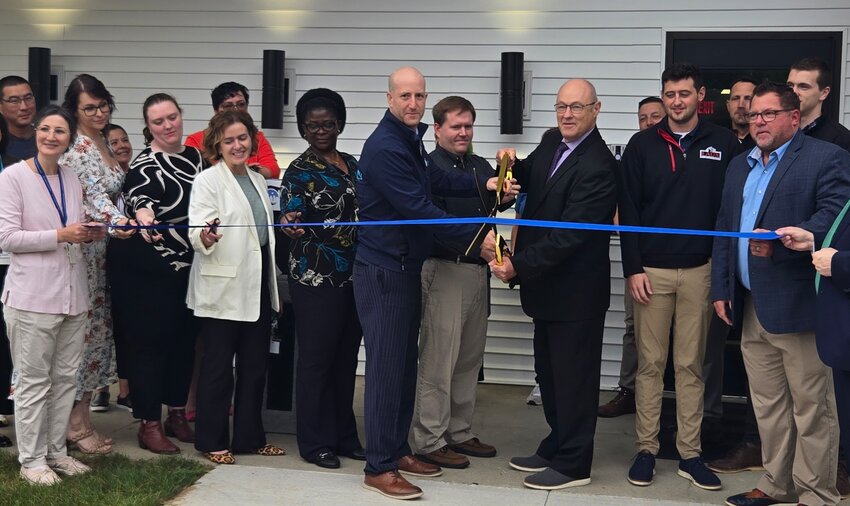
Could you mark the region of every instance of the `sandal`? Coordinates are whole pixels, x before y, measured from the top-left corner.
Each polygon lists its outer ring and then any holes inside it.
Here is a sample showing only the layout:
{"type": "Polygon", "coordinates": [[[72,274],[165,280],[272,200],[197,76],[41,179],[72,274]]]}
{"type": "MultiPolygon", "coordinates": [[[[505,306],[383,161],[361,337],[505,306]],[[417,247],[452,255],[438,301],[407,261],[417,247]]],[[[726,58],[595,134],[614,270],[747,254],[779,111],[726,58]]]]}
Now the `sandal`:
{"type": "Polygon", "coordinates": [[[92,455],[102,455],[112,453],[112,445],[105,442],[104,440],[97,438],[93,429],[90,429],[78,435],[67,438],[66,442],[68,449],[75,449],[83,454],[92,455]],[[95,442],[94,446],[83,445],[79,444],[92,438],[95,442]]]}
{"type": "Polygon", "coordinates": [[[267,444],[262,447],[256,450],[255,449],[255,453],[262,456],[281,456],[286,454],[285,450],[272,444],[267,444]]]}
{"type": "Polygon", "coordinates": [[[202,455],[212,462],[216,464],[232,465],[236,463],[235,457],[233,455],[229,450],[224,453],[216,453],[206,452],[202,455]]]}

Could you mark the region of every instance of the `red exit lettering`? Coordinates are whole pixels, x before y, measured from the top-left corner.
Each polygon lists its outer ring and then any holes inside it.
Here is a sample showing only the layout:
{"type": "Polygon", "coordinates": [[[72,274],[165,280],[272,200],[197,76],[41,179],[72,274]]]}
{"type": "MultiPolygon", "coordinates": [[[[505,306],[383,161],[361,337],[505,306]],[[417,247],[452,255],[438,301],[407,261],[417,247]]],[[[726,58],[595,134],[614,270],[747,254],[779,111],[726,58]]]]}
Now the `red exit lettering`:
{"type": "Polygon", "coordinates": [[[715,101],[704,101],[698,103],[698,114],[703,115],[710,115],[714,114],[715,108],[715,101]]]}

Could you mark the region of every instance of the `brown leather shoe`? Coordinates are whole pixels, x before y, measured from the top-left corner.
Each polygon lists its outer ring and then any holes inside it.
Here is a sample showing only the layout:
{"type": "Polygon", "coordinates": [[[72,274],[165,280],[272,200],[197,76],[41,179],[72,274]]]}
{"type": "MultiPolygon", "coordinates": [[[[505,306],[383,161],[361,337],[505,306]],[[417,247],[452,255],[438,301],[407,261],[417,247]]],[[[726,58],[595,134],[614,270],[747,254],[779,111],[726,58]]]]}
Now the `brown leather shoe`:
{"type": "Polygon", "coordinates": [[[635,413],[636,409],[635,404],[635,393],[621,386],[615,397],[607,403],[598,407],[597,413],[599,417],[608,418],[618,417],[627,414],[635,413]]]}
{"type": "Polygon", "coordinates": [[[397,463],[400,472],[405,474],[424,477],[434,477],[442,475],[442,470],[439,466],[427,463],[420,460],[411,455],[407,455],[399,459],[397,463]]]}
{"type": "Polygon", "coordinates": [[[458,453],[475,457],[484,458],[488,458],[496,456],[497,452],[495,447],[481,442],[477,437],[475,437],[461,443],[450,445],[448,447],[458,453]]]}
{"type": "Polygon", "coordinates": [[[706,463],[708,468],[717,473],[735,473],[745,471],[758,471],[763,470],[762,461],[761,446],[748,442],[742,442],[731,451],[725,457],[712,461],[706,463]]]}
{"type": "Polygon", "coordinates": [[[416,454],[416,458],[427,463],[442,467],[457,469],[462,469],[468,467],[470,463],[468,458],[454,451],[447,446],[442,447],[442,448],[426,454],[416,454]]]}
{"type": "Polygon", "coordinates": [[[840,459],[838,463],[837,474],[836,487],[842,499],[847,499],[850,495],[850,478],[848,475],[848,469],[847,462],[840,459]]]}
{"type": "Polygon", "coordinates": [[[146,449],[157,454],[173,454],[180,453],[180,449],[169,440],[165,436],[161,422],[157,421],[141,421],[138,434],[138,443],[141,449],[146,449]]]}
{"type": "Polygon", "coordinates": [[[188,423],[184,409],[174,409],[168,411],[168,415],[164,423],[164,427],[165,435],[172,437],[176,437],[179,441],[187,443],[194,443],[194,431],[188,423]]]}
{"type": "Polygon", "coordinates": [[[396,469],[375,475],[366,475],[362,487],[368,490],[374,491],[390,498],[404,500],[413,499],[421,497],[423,493],[421,489],[407,481],[396,469]]]}

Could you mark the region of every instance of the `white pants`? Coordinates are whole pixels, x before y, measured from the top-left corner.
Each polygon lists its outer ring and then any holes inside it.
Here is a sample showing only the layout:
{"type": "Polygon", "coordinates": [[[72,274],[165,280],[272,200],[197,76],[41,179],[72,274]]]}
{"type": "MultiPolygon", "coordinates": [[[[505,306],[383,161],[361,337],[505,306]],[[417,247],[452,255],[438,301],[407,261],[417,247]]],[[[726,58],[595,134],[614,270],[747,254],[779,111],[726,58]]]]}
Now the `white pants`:
{"type": "Polygon", "coordinates": [[[74,404],[76,389],[75,378],[82,356],[86,318],[86,313],[72,316],[24,311],[4,306],[3,313],[10,342],[13,364],[17,374],[15,384],[15,428],[20,463],[27,468],[46,465],[48,460],[54,460],[67,455],[66,434],[70,413],[74,404]]]}

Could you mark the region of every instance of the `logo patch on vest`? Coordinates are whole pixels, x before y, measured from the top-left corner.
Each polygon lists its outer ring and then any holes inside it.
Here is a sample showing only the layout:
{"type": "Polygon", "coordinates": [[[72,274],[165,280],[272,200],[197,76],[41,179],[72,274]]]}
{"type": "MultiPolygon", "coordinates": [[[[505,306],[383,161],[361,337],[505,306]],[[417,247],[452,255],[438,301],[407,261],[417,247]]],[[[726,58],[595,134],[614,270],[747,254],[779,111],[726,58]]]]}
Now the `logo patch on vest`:
{"type": "Polygon", "coordinates": [[[721,161],[722,156],[722,152],[719,151],[712,147],[708,147],[708,148],[704,150],[700,150],[699,154],[701,159],[711,159],[717,161],[721,161]]]}

